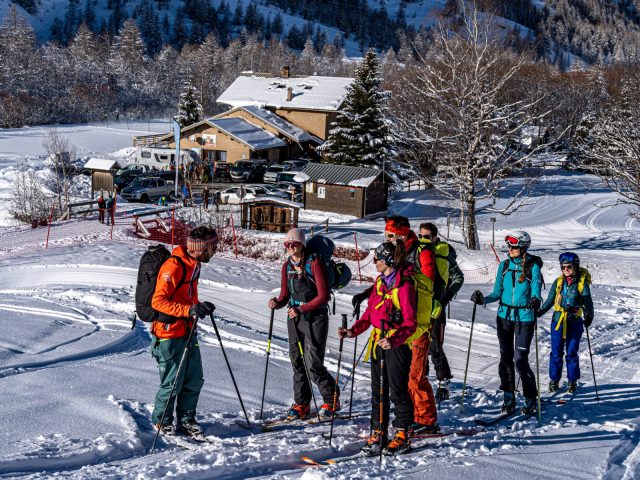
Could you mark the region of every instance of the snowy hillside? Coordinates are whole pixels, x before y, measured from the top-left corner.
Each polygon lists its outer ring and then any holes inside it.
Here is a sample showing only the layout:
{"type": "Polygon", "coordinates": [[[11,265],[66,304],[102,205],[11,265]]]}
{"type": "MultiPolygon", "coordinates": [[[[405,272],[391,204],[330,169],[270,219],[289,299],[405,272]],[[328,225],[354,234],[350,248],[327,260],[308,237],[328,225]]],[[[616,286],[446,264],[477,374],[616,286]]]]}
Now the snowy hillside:
{"type": "MultiPolygon", "coordinates": [[[[131,325],[136,267],[146,244],[129,234],[129,225],[119,222],[112,241],[106,228],[92,219],[53,225],[54,246],[46,251],[36,242],[46,230],[3,226],[0,233],[0,478],[131,479],[186,478],[242,479],[415,478],[512,480],[516,478],[634,480],[640,478],[640,284],[638,278],[640,225],[627,217],[625,207],[606,207],[616,200],[594,177],[547,169],[535,205],[497,222],[496,240],[511,228],[526,228],[533,238],[532,252],[542,255],[547,286],[558,274],[557,253],[575,249],[594,276],[595,320],[590,332],[600,403],[597,402],[585,338],[581,347],[582,378],[579,393],[565,404],[550,402],[543,407],[541,428],[534,419],[521,418],[478,430],[473,417],[499,408],[498,347],[495,332],[495,304],[479,309],[474,328],[465,408],[458,406],[470,329],[471,291],[492,289],[490,276],[467,275],[467,282],[453,303],[444,346],[453,370],[453,399],[439,405],[439,422],[448,437],[415,440],[416,452],[380,463],[377,458],[352,460],[328,467],[305,467],[299,458],[305,454],[317,459],[345,456],[357,451],[369,429],[367,416],[336,422],[332,450],[327,444],[328,425],[306,425],[271,432],[242,428],[243,416],[210,321],[200,324],[200,347],[203,357],[205,382],[197,414],[211,443],[201,446],[160,442],[154,454],[147,453],[154,437],[150,417],[158,370],[148,351],[150,337],[144,324],[131,325]],[[461,434],[477,428],[474,436],[461,434]]],[[[266,301],[279,290],[279,264],[234,258],[228,251],[213,259],[202,271],[200,296],[217,304],[216,321],[252,423],[258,423],[269,316],[266,301]]],[[[461,245],[455,212],[428,190],[399,193],[390,206],[394,212],[410,216],[413,226],[428,218],[446,230],[446,214],[454,215],[451,235],[465,273],[497,263],[490,249],[492,214],[480,214],[481,252],[466,252],[461,245]]],[[[279,417],[293,401],[284,313],[277,312],[265,407],[265,418],[279,417]]],[[[7,202],[19,152],[26,152],[34,168],[39,168],[42,129],[4,130],[0,142],[0,216],[7,225],[7,202]]],[[[344,217],[332,219],[329,236],[349,247],[356,231],[363,249],[381,242],[382,221],[361,221],[344,217]]],[[[101,128],[101,145],[87,145],[87,127],[69,127],[62,132],[74,143],[82,145],[88,155],[105,156],[129,146],[131,132],[101,128]]],[[[351,313],[350,296],[367,286],[354,281],[337,295],[337,315],[332,316],[325,364],[335,375],[338,355],[336,330],[341,313],[351,313]]],[[[369,365],[359,365],[355,373],[354,412],[369,412],[369,365]]],[[[540,382],[544,389],[548,380],[549,315],[539,322],[540,382]]],[[[351,372],[353,340],[347,340],[342,364],[341,385],[351,372]]],[[[320,221],[316,214],[301,214],[306,225],[320,221]]],[[[506,255],[500,241],[497,254],[506,255]]]]}

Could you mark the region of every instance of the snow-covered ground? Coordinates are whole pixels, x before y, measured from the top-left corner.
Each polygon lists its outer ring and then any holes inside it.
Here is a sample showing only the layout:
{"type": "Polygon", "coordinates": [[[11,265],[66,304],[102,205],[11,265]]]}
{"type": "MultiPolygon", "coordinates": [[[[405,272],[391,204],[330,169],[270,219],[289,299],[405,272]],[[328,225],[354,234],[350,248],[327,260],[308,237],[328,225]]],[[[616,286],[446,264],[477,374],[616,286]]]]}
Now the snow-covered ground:
{"type": "MultiPolygon", "coordinates": [[[[304,468],[300,455],[323,458],[355,452],[369,430],[367,416],[336,423],[332,450],[327,447],[327,424],[267,433],[242,428],[243,415],[210,322],[200,324],[200,342],[206,381],[199,403],[199,418],[212,443],[190,450],[160,441],[155,452],[148,454],[153,437],[150,414],[158,379],[156,366],[148,351],[150,338],[145,325],[131,323],[137,263],[146,245],[117,230],[112,241],[105,227],[92,220],[56,226],[55,245],[46,251],[28,241],[39,231],[12,227],[0,229],[0,415],[0,477],[85,479],[92,478],[156,479],[166,477],[232,479],[257,478],[436,478],[451,479],[575,478],[640,479],[640,301],[638,224],[627,217],[625,207],[606,207],[616,199],[591,176],[548,170],[537,192],[538,202],[496,223],[496,240],[510,228],[525,228],[533,238],[532,250],[545,260],[544,273],[548,285],[558,274],[557,253],[575,249],[593,274],[596,318],[590,332],[600,403],[596,401],[586,342],[581,347],[582,379],[578,395],[566,405],[550,404],[543,409],[541,428],[534,419],[503,423],[472,436],[453,435],[428,441],[431,447],[381,463],[376,459],[361,459],[323,468],[304,468]]],[[[216,320],[251,421],[259,415],[269,317],[265,302],[279,290],[279,265],[221,255],[202,268],[200,296],[217,304],[216,320]]],[[[458,405],[470,331],[471,291],[491,289],[488,276],[471,276],[452,305],[445,346],[454,373],[453,400],[439,405],[439,424],[448,431],[475,427],[473,416],[499,408],[497,372],[499,355],[494,325],[495,305],[478,309],[473,338],[465,409],[458,405]]],[[[446,232],[446,215],[453,214],[451,235],[464,271],[496,264],[488,244],[491,240],[490,212],[480,216],[482,251],[468,253],[461,245],[456,213],[429,190],[398,194],[390,208],[411,218],[414,225],[425,219],[433,220],[446,232]]],[[[284,313],[277,313],[265,405],[265,418],[276,418],[292,403],[291,368],[288,359],[284,313]]],[[[35,128],[0,132],[0,199],[8,195],[17,155],[27,151],[37,168],[40,140],[35,128]]],[[[351,245],[356,231],[362,249],[374,246],[381,240],[382,220],[365,221],[333,216],[329,235],[340,244],[351,245]]],[[[130,137],[113,130],[87,131],[70,127],[66,132],[75,144],[90,136],[87,155],[105,156],[130,145],[130,137]]],[[[332,316],[326,363],[336,373],[339,343],[335,332],[342,313],[351,313],[350,296],[364,287],[356,281],[337,294],[337,315],[332,316]]],[[[368,365],[360,365],[355,374],[354,411],[368,411],[370,398],[368,365]]],[[[549,349],[549,315],[539,322],[540,385],[546,386],[549,349]]],[[[353,340],[347,340],[342,365],[342,384],[351,371],[353,340]]],[[[301,218],[310,225],[321,221],[321,215],[314,211],[301,218]]],[[[4,200],[0,212],[7,219],[4,200]]]]}

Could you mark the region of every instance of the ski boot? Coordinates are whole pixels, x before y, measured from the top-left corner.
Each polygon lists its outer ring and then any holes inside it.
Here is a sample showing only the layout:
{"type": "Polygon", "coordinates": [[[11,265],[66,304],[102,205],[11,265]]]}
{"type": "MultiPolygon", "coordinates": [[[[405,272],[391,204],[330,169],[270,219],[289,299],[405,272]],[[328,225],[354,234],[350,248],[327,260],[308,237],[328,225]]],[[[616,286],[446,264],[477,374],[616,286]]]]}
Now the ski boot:
{"type": "Polygon", "coordinates": [[[526,398],[525,401],[524,405],[521,410],[522,413],[525,414],[529,415],[533,415],[537,413],[537,397],[533,397],[531,398],[526,398]]]}
{"type": "Polygon", "coordinates": [[[503,404],[501,410],[502,413],[510,414],[514,412],[516,408],[515,395],[513,392],[504,391],[504,397],[503,404]]]}
{"type": "Polygon", "coordinates": [[[333,417],[334,413],[341,409],[339,400],[336,401],[335,410],[333,407],[333,403],[326,403],[320,406],[319,410],[319,414],[320,418],[328,419],[333,417]]]}
{"type": "Polygon", "coordinates": [[[166,424],[162,425],[160,424],[156,424],[155,426],[157,430],[159,430],[160,435],[163,436],[172,436],[176,435],[176,429],[174,425],[172,424],[166,424]]]}
{"type": "Polygon", "coordinates": [[[190,437],[199,438],[204,436],[204,432],[202,428],[195,419],[184,421],[179,424],[179,431],[190,437]]]}
{"type": "Polygon", "coordinates": [[[568,388],[567,390],[569,394],[574,394],[577,390],[578,387],[577,382],[568,382],[568,388]]]}
{"type": "Polygon", "coordinates": [[[374,456],[379,455],[381,448],[382,432],[379,430],[373,430],[371,435],[364,446],[359,450],[364,454],[370,456],[374,456]]]}
{"type": "Polygon", "coordinates": [[[554,393],[558,391],[559,387],[559,382],[557,381],[553,381],[553,380],[549,382],[548,390],[550,393],[554,393]]]}
{"type": "Polygon", "coordinates": [[[293,403],[289,410],[287,418],[288,420],[305,419],[309,416],[310,408],[309,404],[297,404],[293,403]]]}
{"type": "Polygon", "coordinates": [[[405,428],[397,431],[393,439],[383,451],[383,454],[387,456],[393,456],[406,453],[411,449],[411,428],[405,428]]]}
{"type": "Polygon", "coordinates": [[[447,400],[450,398],[449,386],[450,382],[448,378],[447,380],[443,380],[439,381],[437,390],[435,395],[437,403],[442,401],[447,400]]]}

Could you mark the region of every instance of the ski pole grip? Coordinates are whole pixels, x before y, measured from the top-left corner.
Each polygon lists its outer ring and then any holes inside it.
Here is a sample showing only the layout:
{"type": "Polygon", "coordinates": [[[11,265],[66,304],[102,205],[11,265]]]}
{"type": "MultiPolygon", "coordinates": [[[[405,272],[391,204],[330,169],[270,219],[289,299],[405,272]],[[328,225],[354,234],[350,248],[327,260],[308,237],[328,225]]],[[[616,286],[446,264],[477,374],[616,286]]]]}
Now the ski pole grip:
{"type": "Polygon", "coordinates": [[[342,323],[341,328],[346,329],[347,327],[347,314],[342,313],[342,323]]]}

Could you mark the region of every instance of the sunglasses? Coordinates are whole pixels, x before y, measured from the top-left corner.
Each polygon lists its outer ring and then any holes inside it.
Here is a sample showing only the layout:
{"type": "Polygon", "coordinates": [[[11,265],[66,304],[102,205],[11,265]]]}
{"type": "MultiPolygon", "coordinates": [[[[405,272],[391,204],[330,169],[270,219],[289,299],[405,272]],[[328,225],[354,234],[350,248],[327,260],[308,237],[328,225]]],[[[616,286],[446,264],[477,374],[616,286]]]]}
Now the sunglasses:
{"type": "Polygon", "coordinates": [[[433,238],[434,237],[430,234],[418,234],[418,238],[421,239],[429,239],[429,240],[433,238]]]}
{"type": "Polygon", "coordinates": [[[384,234],[385,238],[389,239],[393,239],[399,237],[399,235],[391,233],[387,233],[385,232],[384,234]]]}
{"type": "Polygon", "coordinates": [[[573,270],[573,265],[562,265],[560,266],[561,270],[573,270]]]}
{"type": "Polygon", "coordinates": [[[285,241],[284,246],[286,249],[297,248],[303,245],[301,244],[303,243],[295,241],[293,242],[286,242],[285,241]]]}
{"type": "Polygon", "coordinates": [[[509,250],[513,250],[520,249],[521,247],[517,245],[508,245],[509,250]]]}

